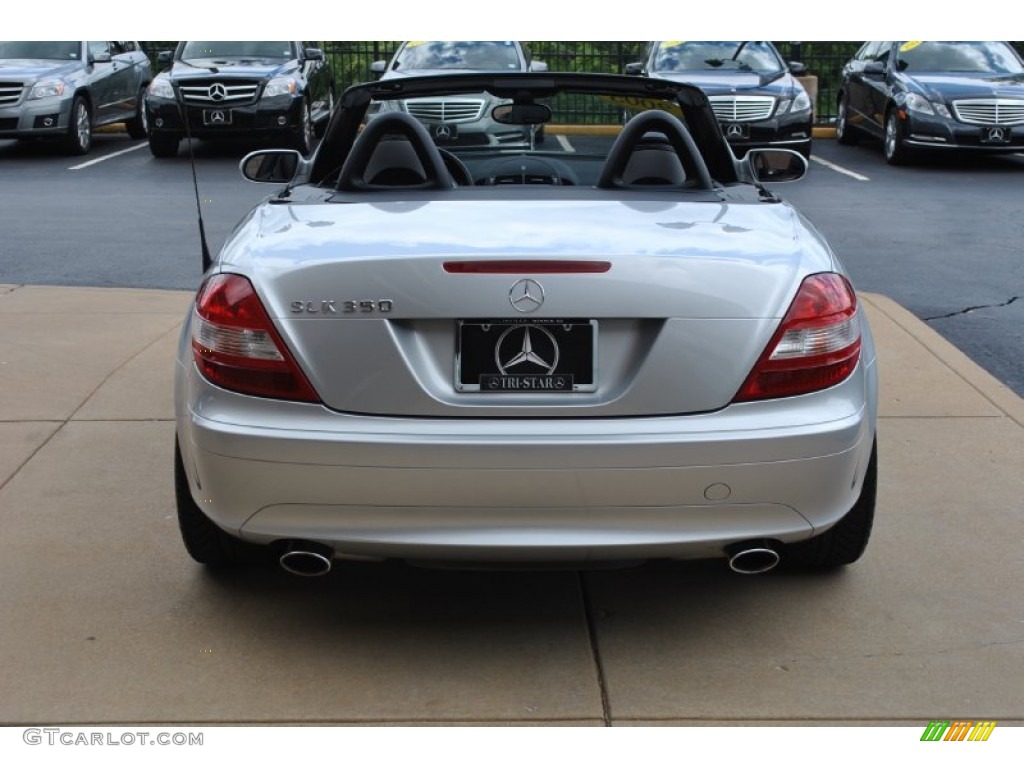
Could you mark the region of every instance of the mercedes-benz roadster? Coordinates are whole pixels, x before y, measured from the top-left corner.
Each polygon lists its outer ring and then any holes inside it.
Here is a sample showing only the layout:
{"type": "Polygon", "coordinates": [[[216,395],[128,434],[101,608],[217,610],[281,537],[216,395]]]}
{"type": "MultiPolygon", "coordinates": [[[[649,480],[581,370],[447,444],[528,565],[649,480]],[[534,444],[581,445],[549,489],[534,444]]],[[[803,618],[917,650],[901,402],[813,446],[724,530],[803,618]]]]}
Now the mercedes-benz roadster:
{"type": "Polygon", "coordinates": [[[738,572],[757,573],[781,563],[817,571],[854,562],[867,546],[876,502],[876,356],[866,318],[841,264],[814,227],[776,194],[774,184],[804,175],[807,161],[790,150],[757,149],[736,160],[706,96],[695,86],[646,78],[548,73],[498,74],[411,78],[358,85],[345,92],[314,154],[269,149],[248,155],[240,164],[245,178],[279,187],[243,220],[209,267],[185,323],[176,368],[176,486],[181,532],[190,555],[213,567],[273,557],[294,574],[324,574],[337,559],[398,559],[439,564],[600,564],[649,559],[723,558],[738,572]],[[459,100],[485,105],[496,125],[547,127],[543,151],[448,143],[462,112],[421,121],[404,104],[459,100]]]}

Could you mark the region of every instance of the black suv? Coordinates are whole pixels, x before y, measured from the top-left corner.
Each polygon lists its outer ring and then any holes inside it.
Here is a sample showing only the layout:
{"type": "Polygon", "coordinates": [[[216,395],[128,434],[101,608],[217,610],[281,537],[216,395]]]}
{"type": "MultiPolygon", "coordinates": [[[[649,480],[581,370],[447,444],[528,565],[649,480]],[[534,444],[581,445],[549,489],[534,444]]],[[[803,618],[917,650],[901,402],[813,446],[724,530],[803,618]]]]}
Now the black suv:
{"type": "Polygon", "coordinates": [[[268,139],[306,154],[312,149],[316,130],[326,123],[334,103],[335,87],[333,74],[322,50],[296,41],[218,42],[189,41],[179,43],[173,54],[169,51],[159,53],[158,63],[171,65],[169,69],[156,76],[147,91],[145,99],[151,153],[157,157],[172,157],[177,154],[179,141],[186,135],[181,111],[187,111],[189,132],[193,137],[207,139],[233,137],[268,139]]]}

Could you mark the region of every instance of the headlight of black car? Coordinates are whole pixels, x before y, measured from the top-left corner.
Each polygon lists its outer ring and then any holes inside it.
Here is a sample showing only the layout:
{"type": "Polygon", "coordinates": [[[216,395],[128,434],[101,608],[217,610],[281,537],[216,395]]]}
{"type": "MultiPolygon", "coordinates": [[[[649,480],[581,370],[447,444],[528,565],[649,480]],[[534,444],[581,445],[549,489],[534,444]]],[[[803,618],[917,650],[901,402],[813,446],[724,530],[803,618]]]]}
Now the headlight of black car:
{"type": "Polygon", "coordinates": [[[908,110],[930,115],[937,114],[942,117],[951,118],[951,115],[948,109],[944,104],[935,102],[930,102],[923,96],[913,93],[908,93],[906,99],[905,106],[908,110]]]}
{"type": "Polygon", "coordinates": [[[291,77],[277,77],[270,80],[265,87],[262,98],[270,98],[278,96],[285,96],[295,94],[298,89],[297,81],[291,77]]]}

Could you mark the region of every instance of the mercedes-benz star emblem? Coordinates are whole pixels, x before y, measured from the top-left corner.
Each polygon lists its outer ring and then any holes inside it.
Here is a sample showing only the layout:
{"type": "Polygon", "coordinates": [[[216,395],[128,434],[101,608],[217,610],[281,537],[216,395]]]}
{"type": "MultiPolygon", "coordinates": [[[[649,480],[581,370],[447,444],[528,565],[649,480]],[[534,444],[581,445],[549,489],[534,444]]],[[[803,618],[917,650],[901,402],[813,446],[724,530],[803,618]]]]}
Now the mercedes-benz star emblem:
{"type": "Polygon", "coordinates": [[[738,124],[730,124],[727,129],[727,136],[730,138],[734,138],[741,137],[743,132],[742,126],[738,124]]]}
{"type": "Polygon", "coordinates": [[[219,110],[210,111],[209,118],[210,123],[215,124],[221,124],[225,122],[226,118],[224,112],[219,110]]]}
{"type": "Polygon", "coordinates": [[[509,299],[513,307],[520,313],[530,313],[535,311],[543,305],[545,295],[542,286],[533,279],[523,279],[516,282],[512,287],[509,293],[509,299]]]}
{"type": "Polygon", "coordinates": [[[503,332],[495,346],[495,361],[499,371],[503,374],[509,374],[509,369],[518,368],[513,373],[539,374],[544,375],[551,374],[557,367],[560,355],[558,346],[553,334],[540,325],[513,325],[503,332]]]}
{"type": "Polygon", "coordinates": [[[227,92],[226,87],[220,83],[213,83],[208,90],[209,98],[214,101],[221,101],[226,98],[227,92]]]}
{"type": "Polygon", "coordinates": [[[991,127],[988,131],[988,141],[998,142],[1005,141],[1005,136],[1004,129],[1000,127],[991,127]]]}
{"type": "Polygon", "coordinates": [[[435,127],[435,137],[441,139],[451,139],[451,130],[449,126],[442,124],[435,127]]]}

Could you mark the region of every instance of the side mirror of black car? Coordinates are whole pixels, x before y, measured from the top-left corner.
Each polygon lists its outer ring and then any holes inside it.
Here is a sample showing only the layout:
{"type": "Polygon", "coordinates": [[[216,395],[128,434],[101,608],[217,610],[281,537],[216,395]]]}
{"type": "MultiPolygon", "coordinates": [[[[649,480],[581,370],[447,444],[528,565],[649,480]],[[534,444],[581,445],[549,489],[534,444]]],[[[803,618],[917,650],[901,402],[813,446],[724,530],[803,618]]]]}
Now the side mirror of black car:
{"type": "Polygon", "coordinates": [[[797,61],[790,61],[788,65],[790,72],[793,76],[804,76],[807,71],[805,64],[797,61]]]}
{"type": "Polygon", "coordinates": [[[241,161],[239,167],[244,178],[250,181],[258,183],[272,183],[281,184],[291,182],[295,177],[300,164],[301,156],[296,150],[280,149],[255,151],[246,155],[241,161]]]}
{"type": "Polygon", "coordinates": [[[310,47],[304,49],[304,55],[307,60],[318,61],[323,61],[325,57],[323,50],[319,48],[310,47]]]}
{"type": "Polygon", "coordinates": [[[627,75],[642,75],[643,71],[643,64],[640,62],[633,62],[625,65],[624,72],[627,75]]]}
{"type": "Polygon", "coordinates": [[[748,151],[744,160],[751,178],[759,182],[786,182],[795,181],[803,177],[807,170],[807,160],[800,154],[792,150],[780,149],[753,149],[748,151]]]}
{"type": "Polygon", "coordinates": [[[370,69],[371,73],[376,76],[379,77],[385,73],[387,65],[387,61],[382,60],[371,62],[370,69]]]}
{"type": "Polygon", "coordinates": [[[868,76],[881,76],[885,74],[885,66],[882,62],[876,61],[867,62],[863,70],[863,73],[868,76]]]}
{"type": "Polygon", "coordinates": [[[166,50],[158,53],[157,58],[157,64],[162,65],[166,65],[171,63],[173,55],[172,51],[166,50]]]}

